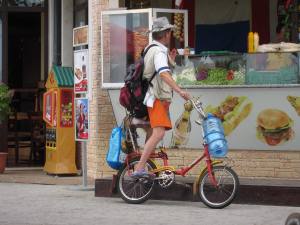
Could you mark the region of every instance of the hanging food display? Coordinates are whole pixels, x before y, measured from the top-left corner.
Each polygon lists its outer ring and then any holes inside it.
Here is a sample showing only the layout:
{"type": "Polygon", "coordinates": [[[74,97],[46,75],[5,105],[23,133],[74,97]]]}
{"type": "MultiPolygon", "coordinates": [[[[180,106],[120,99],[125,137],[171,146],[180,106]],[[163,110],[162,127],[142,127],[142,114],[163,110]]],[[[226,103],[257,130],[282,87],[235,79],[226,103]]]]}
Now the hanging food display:
{"type": "Polygon", "coordinates": [[[147,27],[140,27],[133,31],[131,35],[132,35],[132,41],[134,62],[136,62],[140,57],[142,51],[148,44],[147,27]]]}
{"type": "Polygon", "coordinates": [[[182,13],[175,13],[174,15],[174,19],[175,29],[173,33],[174,38],[179,41],[182,42],[184,41],[184,14],[182,13]]]}

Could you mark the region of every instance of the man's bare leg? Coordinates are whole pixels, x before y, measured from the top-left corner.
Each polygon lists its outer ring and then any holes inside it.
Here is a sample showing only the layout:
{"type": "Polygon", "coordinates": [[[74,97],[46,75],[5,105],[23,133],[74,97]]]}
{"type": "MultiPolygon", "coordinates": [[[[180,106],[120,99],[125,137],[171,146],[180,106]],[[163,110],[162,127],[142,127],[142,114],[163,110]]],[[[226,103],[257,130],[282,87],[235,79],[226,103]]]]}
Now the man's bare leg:
{"type": "Polygon", "coordinates": [[[140,160],[135,169],[137,170],[135,171],[139,171],[145,168],[146,161],[147,161],[151,154],[155,149],[160,140],[161,141],[165,134],[165,128],[163,127],[156,127],[152,129],[152,134],[145,144],[143,152],[140,160]]]}

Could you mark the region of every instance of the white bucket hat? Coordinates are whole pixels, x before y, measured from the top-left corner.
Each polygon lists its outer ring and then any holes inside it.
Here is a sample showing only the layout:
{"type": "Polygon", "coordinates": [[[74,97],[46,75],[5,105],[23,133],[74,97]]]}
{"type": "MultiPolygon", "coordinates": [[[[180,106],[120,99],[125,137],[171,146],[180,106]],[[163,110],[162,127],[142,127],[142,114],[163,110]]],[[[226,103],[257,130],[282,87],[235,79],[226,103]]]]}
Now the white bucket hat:
{"type": "Polygon", "coordinates": [[[160,17],[153,20],[152,30],[149,32],[158,32],[163,31],[169,29],[174,29],[175,27],[174,25],[170,24],[167,18],[165,17],[160,17]]]}

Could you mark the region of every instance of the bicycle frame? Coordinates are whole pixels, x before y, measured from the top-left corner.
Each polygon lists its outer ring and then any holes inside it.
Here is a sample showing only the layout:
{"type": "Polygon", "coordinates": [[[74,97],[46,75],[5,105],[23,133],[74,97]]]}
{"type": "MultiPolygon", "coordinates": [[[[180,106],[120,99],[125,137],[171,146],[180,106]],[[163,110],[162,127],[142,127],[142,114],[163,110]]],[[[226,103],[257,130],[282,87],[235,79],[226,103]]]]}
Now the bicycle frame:
{"type": "MultiPolygon", "coordinates": [[[[170,170],[174,172],[175,175],[179,175],[184,177],[187,173],[204,159],[205,159],[206,165],[202,170],[200,174],[204,174],[203,173],[207,168],[209,175],[210,179],[213,185],[217,186],[217,182],[214,177],[212,173],[212,167],[213,165],[222,163],[224,161],[218,160],[211,160],[211,158],[208,150],[208,146],[206,143],[204,146],[204,151],[202,155],[198,157],[191,163],[187,166],[182,167],[177,169],[169,165],[167,153],[163,150],[165,148],[161,148],[159,152],[152,153],[150,156],[150,160],[152,160],[152,162],[158,166],[156,167],[158,168],[149,172],[155,173],[166,170],[170,170]],[[157,165],[158,164],[152,159],[161,159],[163,162],[163,166],[157,165]]],[[[127,156],[126,161],[125,160],[127,167],[131,158],[138,157],[136,156],[141,156],[141,152],[133,152],[127,156]]]]}
{"type": "MultiPolygon", "coordinates": [[[[156,165],[157,165],[157,169],[151,171],[149,172],[156,173],[161,171],[170,170],[176,175],[184,176],[193,168],[204,159],[205,159],[206,165],[202,170],[200,174],[201,176],[207,168],[209,175],[211,181],[214,186],[217,186],[217,182],[212,172],[212,167],[213,165],[222,163],[222,161],[218,160],[216,160],[212,161],[210,155],[208,148],[208,143],[207,145],[204,140],[204,151],[202,155],[197,158],[191,163],[187,166],[182,167],[177,169],[171,166],[169,166],[167,153],[164,151],[164,147],[160,148],[160,152],[155,152],[150,155],[150,160],[156,165]],[[163,166],[160,166],[156,164],[154,160],[152,159],[161,159],[163,162],[163,166]]],[[[203,111],[201,102],[196,102],[198,101],[191,100],[192,104],[199,114],[199,118],[200,119],[195,122],[202,128],[202,135],[203,133],[203,129],[201,121],[205,116],[205,112],[203,111]]],[[[139,150],[138,150],[129,154],[126,158],[125,162],[127,166],[128,166],[130,159],[135,158],[133,157],[141,156],[141,154],[139,150]]]]}

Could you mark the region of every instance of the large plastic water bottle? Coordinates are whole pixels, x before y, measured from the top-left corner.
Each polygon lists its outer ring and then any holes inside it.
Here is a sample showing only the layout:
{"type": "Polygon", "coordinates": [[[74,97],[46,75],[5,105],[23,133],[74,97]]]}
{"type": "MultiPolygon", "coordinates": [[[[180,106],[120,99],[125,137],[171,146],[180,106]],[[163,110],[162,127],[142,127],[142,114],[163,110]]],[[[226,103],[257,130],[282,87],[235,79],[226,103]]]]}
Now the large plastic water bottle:
{"type": "Polygon", "coordinates": [[[228,147],[226,139],[225,140],[224,130],[220,119],[216,117],[211,114],[208,114],[206,119],[203,122],[204,138],[206,142],[208,145],[208,149],[211,155],[215,157],[225,157],[228,151],[228,147]]]}

